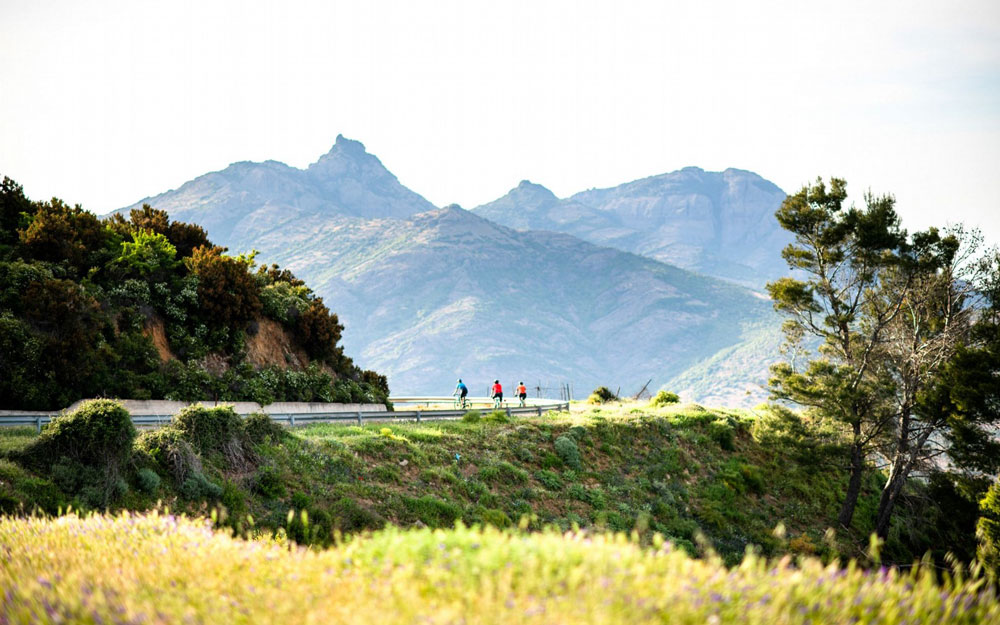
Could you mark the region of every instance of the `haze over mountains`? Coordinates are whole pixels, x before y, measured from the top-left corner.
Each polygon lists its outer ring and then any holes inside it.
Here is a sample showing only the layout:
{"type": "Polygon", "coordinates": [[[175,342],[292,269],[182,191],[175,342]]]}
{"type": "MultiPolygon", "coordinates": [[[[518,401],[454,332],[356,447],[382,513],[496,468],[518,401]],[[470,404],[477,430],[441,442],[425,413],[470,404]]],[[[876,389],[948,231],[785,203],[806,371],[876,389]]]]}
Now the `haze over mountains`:
{"type": "Polygon", "coordinates": [[[765,297],[718,277],[758,286],[775,273],[784,239],[772,215],[784,196],[775,186],[752,173],[736,170],[714,173],[692,168],[560,200],[543,187],[524,182],[505,197],[470,212],[455,206],[439,209],[402,185],[361,143],[340,137],[329,153],[304,170],[275,162],[237,163],[140,202],[168,211],[172,218],[204,225],[212,238],[235,252],[257,249],[259,262],[287,265],[319,293],[345,324],[343,344],[361,365],[387,374],[394,393],[448,393],[456,377],[464,377],[479,394],[495,376],[507,384],[573,382],[579,396],[600,383],[632,393],[652,378],[651,390],[666,385],[699,402],[737,404],[757,403],[777,341],[777,321],[765,297]]]}
{"type": "Polygon", "coordinates": [[[774,219],[774,213],[786,195],[778,187],[751,172],[728,168],[722,172],[706,172],[694,166],[679,171],[646,178],[608,189],[591,189],[561,200],[543,186],[524,181],[502,198],[472,210],[483,217],[521,230],[538,229],[568,233],[590,242],[628,251],[699,272],[759,288],[767,281],[783,274],[787,266],[775,250],[780,250],[792,240],[774,219]]]}

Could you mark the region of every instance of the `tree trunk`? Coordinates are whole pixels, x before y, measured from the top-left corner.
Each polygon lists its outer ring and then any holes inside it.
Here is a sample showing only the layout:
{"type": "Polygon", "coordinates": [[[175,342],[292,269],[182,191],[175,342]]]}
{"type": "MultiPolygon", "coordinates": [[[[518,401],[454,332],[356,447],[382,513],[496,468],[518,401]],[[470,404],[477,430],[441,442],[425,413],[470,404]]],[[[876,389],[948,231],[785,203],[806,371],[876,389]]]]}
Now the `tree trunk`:
{"type": "Polygon", "coordinates": [[[860,422],[856,422],[852,425],[854,434],[851,449],[851,472],[847,491],[838,518],[839,524],[845,529],[850,527],[858,498],[860,494],[864,467],[863,463],[864,459],[861,439],[861,427],[860,422]]]}
{"type": "Polygon", "coordinates": [[[885,539],[889,530],[893,509],[906,481],[909,471],[901,468],[898,472],[894,471],[889,480],[883,489],[880,500],[876,523],[875,531],[879,538],[885,539]]]}

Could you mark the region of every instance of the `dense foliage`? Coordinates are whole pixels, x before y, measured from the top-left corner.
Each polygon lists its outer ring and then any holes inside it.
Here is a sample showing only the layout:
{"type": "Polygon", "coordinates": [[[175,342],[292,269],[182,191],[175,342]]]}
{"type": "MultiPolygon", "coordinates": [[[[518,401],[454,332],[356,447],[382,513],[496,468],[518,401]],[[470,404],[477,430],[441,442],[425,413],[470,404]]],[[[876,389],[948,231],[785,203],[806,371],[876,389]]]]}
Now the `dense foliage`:
{"type": "Polygon", "coordinates": [[[57,410],[81,398],[102,396],[148,399],[282,401],[387,401],[388,387],[384,376],[360,370],[345,356],[339,342],[343,328],[335,314],[300,279],[275,265],[257,267],[253,255],[232,256],[210,242],[199,226],[170,221],[166,213],[147,206],[103,220],[77,206],[72,207],[55,198],[47,202],[31,202],[16,183],[5,177],[0,188],[0,407],[57,410]],[[276,354],[250,361],[247,348],[266,320],[277,323],[287,348],[283,358],[276,354]]]}
{"type": "Polygon", "coordinates": [[[910,476],[938,472],[945,454],[958,472],[996,471],[996,425],[1000,423],[1000,327],[997,323],[1000,253],[994,248],[984,248],[981,236],[959,226],[908,233],[902,227],[893,196],[865,195],[865,207],[846,207],[846,182],[833,178],[828,187],[821,179],[785,199],[775,217],[795,238],[782,254],[794,274],[766,285],[776,309],[786,316],[787,358],[772,368],[771,389],[773,398],[801,405],[812,415],[840,425],[850,439],[849,480],[837,519],[840,526],[851,527],[863,481],[874,461],[886,467],[887,475],[878,506],[876,532],[884,538],[910,476]]]}

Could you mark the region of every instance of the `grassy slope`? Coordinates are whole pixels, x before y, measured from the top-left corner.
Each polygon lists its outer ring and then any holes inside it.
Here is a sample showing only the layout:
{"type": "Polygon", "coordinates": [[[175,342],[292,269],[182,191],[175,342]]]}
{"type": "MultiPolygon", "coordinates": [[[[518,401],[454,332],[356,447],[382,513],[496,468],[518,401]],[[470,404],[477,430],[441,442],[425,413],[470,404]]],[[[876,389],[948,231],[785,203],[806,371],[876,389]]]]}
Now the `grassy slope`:
{"type": "MultiPolygon", "coordinates": [[[[316,425],[294,430],[280,444],[259,446],[255,466],[227,467],[220,455],[202,459],[207,477],[224,488],[220,501],[230,512],[229,522],[246,530],[248,514],[259,527],[287,527],[296,539],[327,542],[333,530],[351,531],[380,528],[387,522],[403,526],[451,527],[456,520],[505,526],[522,522],[533,528],[582,526],[627,532],[637,527],[647,541],[655,531],[694,553],[699,534],[704,534],[729,563],[739,560],[748,544],[758,545],[766,555],[785,552],[860,555],[856,548],[871,530],[877,491],[870,481],[860,503],[854,533],[829,541],[823,534],[836,515],[845,476],[830,469],[821,453],[802,449],[776,434],[753,413],[706,409],[693,405],[654,409],[628,404],[509,422],[396,424],[359,427],[316,425]],[[306,530],[298,517],[288,525],[289,510],[307,510],[311,521],[306,530]],[[581,457],[577,468],[566,448],[575,445],[581,457]],[[773,535],[779,522],[787,529],[784,538],[773,535]]],[[[50,510],[69,503],[49,481],[33,476],[12,462],[0,459],[0,509],[35,503],[50,510]]],[[[158,499],[174,510],[207,514],[218,501],[186,500],[167,475],[154,493],[142,494],[135,483],[123,502],[128,509],[149,509],[158,499]]],[[[894,535],[887,555],[908,562],[930,546],[925,538],[894,535]]],[[[28,443],[34,434],[25,430],[0,432],[0,454],[28,443]]],[[[903,508],[899,516],[910,526],[919,527],[903,508]]],[[[924,525],[934,516],[923,509],[924,525]]]]}
{"type": "Polygon", "coordinates": [[[998,622],[1000,610],[993,588],[976,580],[957,580],[946,574],[940,586],[933,571],[865,571],[852,565],[841,571],[816,559],[769,561],[750,555],[738,568],[727,570],[714,559],[695,561],[666,544],[643,548],[621,536],[546,533],[527,535],[461,528],[450,530],[389,530],[320,551],[284,548],[279,542],[263,540],[247,542],[210,530],[205,523],[165,516],[95,516],[57,520],[0,518],[0,545],[9,557],[0,562],[0,621],[16,623],[98,622],[297,623],[656,623],[703,624],[740,623],[776,625],[815,623],[945,623],[964,624],[998,622]]]}

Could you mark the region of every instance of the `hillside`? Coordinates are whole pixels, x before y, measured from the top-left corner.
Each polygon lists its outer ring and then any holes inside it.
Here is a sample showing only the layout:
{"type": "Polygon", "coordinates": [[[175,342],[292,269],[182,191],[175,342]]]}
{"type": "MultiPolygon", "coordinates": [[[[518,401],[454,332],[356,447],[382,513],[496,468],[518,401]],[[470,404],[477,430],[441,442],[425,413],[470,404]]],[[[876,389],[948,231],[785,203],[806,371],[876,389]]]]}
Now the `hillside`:
{"type": "MultiPolygon", "coordinates": [[[[363,366],[385,372],[393,387],[411,393],[445,393],[459,376],[484,388],[495,377],[510,385],[522,379],[530,386],[552,387],[570,381],[581,395],[600,383],[634,393],[650,378],[652,389],[676,379],[686,398],[749,406],[763,399],[768,366],[780,339],[771,330],[778,322],[768,303],[750,291],[644,257],[591,244],[570,235],[536,231],[524,232],[479,217],[455,206],[436,210],[408,191],[361,144],[340,137],[331,152],[306,171],[272,163],[240,163],[147,200],[176,217],[204,224],[213,237],[235,250],[259,249],[260,258],[286,266],[305,278],[320,296],[332,303],[346,326],[343,345],[363,366]],[[709,379],[699,373],[711,364],[719,374],[709,379]],[[281,185],[259,182],[280,175],[281,185]]],[[[549,197],[552,218],[572,221],[583,207],[549,197]]]]}
{"type": "MultiPolygon", "coordinates": [[[[337,304],[338,313],[350,329],[344,336],[344,345],[368,366],[387,373],[394,387],[417,393],[447,392],[459,376],[484,387],[495,377],[507,384],[573,380],[582,393],[602,383],[635,390],[651,378],[653,389],[721,351],[746,340],[745,331],[772,323],[771,304],[746,290],[637,256],[588,244],[570,236],[546,232],[515,232],[455,206],[405,219],[359,220],[350,218],[303,220],[256,239],[262,254],[308,277],[319,293],[337,304]]],[[[711,392],[715,398],[743,404],[760,402],[766,371],[774,345],[755,351],[755,359],[712,379],[711,392]]]]}
{"type": "MultiPolygon", "coordinates": [[[[300,542],[330,544],[333,530],[351,533],[392,524],[404,527],[450,527],[458,520],[506,527],[521,522],[534,531],[548,525],[638,532],[648,541],[657,532],[692,554],[701,554],[700,534],[730,563],[738,562],[749,544],[768,556],[789,553],[863,557],[881,484],[875,472],[867,478],[852,532],[840,532],[833,541],[825,532],[835,517],[848,475],[836,467],[846,458],[836,439],[801,434],[814,426],[789,414],[708,409],[695,405],[654,406],[629,403],[510,421],[502,414],[470,415],[462,421],[354,426],[320,425],[284,430],[265,418],[242,421],[225,409],[187,409],[171,426],[140,434],[134,444],[117,452],[122,473],[107,487],[100,477],[111,453],[99,461],[46,460],[61,436],[73,435],[66,425],[41,438],[29,430],[0,430],[0,511],[30,510],[34,505],[55,513],[60,507],[147,510],[162,502],[173,511],[204,515],[220,504],[228,511],[221,520],[239,533],[282,528],[300,542]],[[773,533],[776,525],[784,525],[784,536],[773,533]],[[302,523],[301,510],[308,511],[308,525],[302,523]]],[[[882,553],[887,562],[909,563],[929,550],[938,560],[949,550],[965,562],[973,559],[977,505],[958,496],[950,482],[936,479],[910,487],[882,553]]],[[[115,413],[98,406],[107,421],[115,413]]]]}
{"type": "Polygon", "coordinates": [[[682,170],[638,180],[607,189],[590,189],[561,200],[543,186],[524,181],[503,197],[472,210],[487,219],[523,230],[550,230],[571,234],[584,240],[649,257],[690,270],[757,288],[788,271],[779,253],[791,239],[780,227],[773,215],[786,195],[781,189],[754,173],[735,169],[709,173],[693,166],[682,170]]]}
{"type": "Polygon", "coordinates": [[[336,315],[298,277],[275,266],[257,266],[252,256],[231,256],[211,242],[201,227],[170,219],[165,212],[144,207],[103,220],[77,206],[71,207],[57,199],[42,203],[29,201],[16,183],[4,177],[0,201],[0,408],[59,410],[80,399],[90,397],[274,402],[283,400],[385,402],[389,391],[384,377],[356,367],[339,344],[342,327],[336,315]]]}

